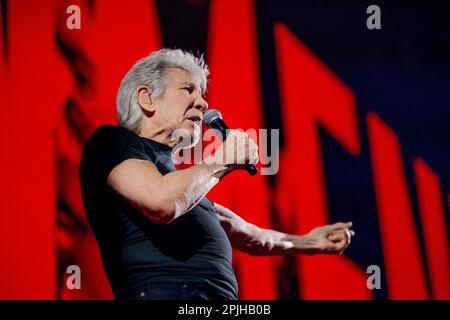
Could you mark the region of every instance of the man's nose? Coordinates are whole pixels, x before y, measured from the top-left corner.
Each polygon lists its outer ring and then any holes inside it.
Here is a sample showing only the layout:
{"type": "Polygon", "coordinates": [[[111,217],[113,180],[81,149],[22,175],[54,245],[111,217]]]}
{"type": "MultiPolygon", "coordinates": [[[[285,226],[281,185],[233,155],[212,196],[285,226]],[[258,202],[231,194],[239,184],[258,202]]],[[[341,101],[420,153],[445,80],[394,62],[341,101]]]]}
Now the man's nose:
{"type": "Polygon", "coordinates": [[[195,108],[199,110],[203,113],[208,109],[208,104],[206,100],[202,97],[198,97],[200,98],[196,101],[195,108]]]}

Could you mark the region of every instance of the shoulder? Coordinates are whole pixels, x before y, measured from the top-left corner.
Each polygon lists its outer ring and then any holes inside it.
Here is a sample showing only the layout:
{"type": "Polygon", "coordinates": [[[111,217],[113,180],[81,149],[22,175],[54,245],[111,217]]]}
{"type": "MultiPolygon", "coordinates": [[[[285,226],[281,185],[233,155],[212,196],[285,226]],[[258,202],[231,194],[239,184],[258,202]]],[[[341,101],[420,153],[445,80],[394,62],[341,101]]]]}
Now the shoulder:
{"type": "Polygon", "coordinates": [[[93,177],[99,178],[102,183],[105,182],[112,169],[121,163],[128,159],[134,159],[151,161],[143,143],[137,134],[125,128],[111,125],[104,125],[97,128],[89,139],[83,151],[80,164],[80,179],[83,181],[93,179],[93,177]]]}
{"type": "Polygon", "coordinates": [[[95,130],[91,136],[87,144],[88,145],[95,143],[105,143],[123,141],[128,141],[131,139],[138,139],[138,136],[133,132],[125,128],[119,126],[111,125],[102,125],[95,130]]]}
{"type": "Polygon", "coordinates": [[[97,149],[103,149],[108,148],[112,146],[117,147],[132,145],[139,145],[140,143],[139,136],[135,133],[125,128],[119,126],[109,125],[102,125],[95,130],[89,139],[86,145],[85,149],[90,149],[95,147],[97,149]]]}
{"type": "Polygon", "coordinates": [[[145,150],[144,145],[137,134],[125,128],[112,125],[102,125],[95,130],[89,139],[83,151],[81,162],[81,164],[88,162],[105,159],[109,161],[115,158],[122,157],[126,155],[132,156],[133,155],[145,155],[145,150]]]}

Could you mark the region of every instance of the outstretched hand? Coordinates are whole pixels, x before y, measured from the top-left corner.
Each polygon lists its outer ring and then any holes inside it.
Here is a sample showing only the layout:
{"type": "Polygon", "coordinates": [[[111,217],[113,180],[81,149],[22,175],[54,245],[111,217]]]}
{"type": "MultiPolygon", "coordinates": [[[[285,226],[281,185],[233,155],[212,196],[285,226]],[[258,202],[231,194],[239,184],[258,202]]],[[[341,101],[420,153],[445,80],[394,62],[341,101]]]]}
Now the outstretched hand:
{"type": "Polygon", "coordinates": [[[313,229],[303,237],[301,246],[303,250],[302,253],[311,254],[337,254],[341,255],[351,242],[351,237],[355,234],[353,230],[351,230],[352,222],[343,223],[339,222],[334,224],[317,227],[313,229]]]}

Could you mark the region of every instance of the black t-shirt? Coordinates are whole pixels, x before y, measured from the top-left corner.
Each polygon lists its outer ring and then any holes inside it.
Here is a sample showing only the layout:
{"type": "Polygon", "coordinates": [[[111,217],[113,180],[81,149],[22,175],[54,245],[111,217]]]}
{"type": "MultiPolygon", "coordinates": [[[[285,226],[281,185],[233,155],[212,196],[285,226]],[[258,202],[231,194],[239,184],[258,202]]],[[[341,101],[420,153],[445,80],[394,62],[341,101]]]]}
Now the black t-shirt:
{"type": "Polygon", "coordinates": [[[84,150],[80,167],[80,178],[83,200],[88,220],[93,230],[100,248],[104,267],[116,298],[122,298],[128,293],[144,285],[151,285],[152,281],[164,281],[185,283],[208,290],[226,299],[237,299],[237,283],[231,263],[232,251],[229,240],[218,219],[212,202],[205,197],[190,211],[168,224],[156,224],[148,219],[106,184],[108,175],[115,166],[128,159],[140,159],[154,163],[162,176],[176,169],[171,158],[171,150],[168,146],[147,138],[141,137],[129,130],[121,127],[106,125],[98,128],[88,142],[84,150]]]}

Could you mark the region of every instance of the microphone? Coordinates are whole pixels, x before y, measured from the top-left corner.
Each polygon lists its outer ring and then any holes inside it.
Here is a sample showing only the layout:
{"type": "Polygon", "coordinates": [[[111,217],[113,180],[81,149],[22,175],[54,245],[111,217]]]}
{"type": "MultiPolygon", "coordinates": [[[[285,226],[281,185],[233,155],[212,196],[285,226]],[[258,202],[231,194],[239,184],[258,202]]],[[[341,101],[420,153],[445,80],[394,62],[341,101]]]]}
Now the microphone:
{"type": "MultiPolygon", "coordinates": [[[[209,127],[213,129],[214,129],[220,133],[219,136],[222,140],[223,141],[225,141],[228,135],[228,133],[227,129],[229,129],[225,122],[224,122],[222,118],[222,114],[217,110],[213,109],[208,109],[204,114],[204,123],[209,127]]],[[[245,167],[245,169],[249,174],[253,176],[254,175],[258,172],[257,168],[252,164],[250,164],[245,167]]]]}

